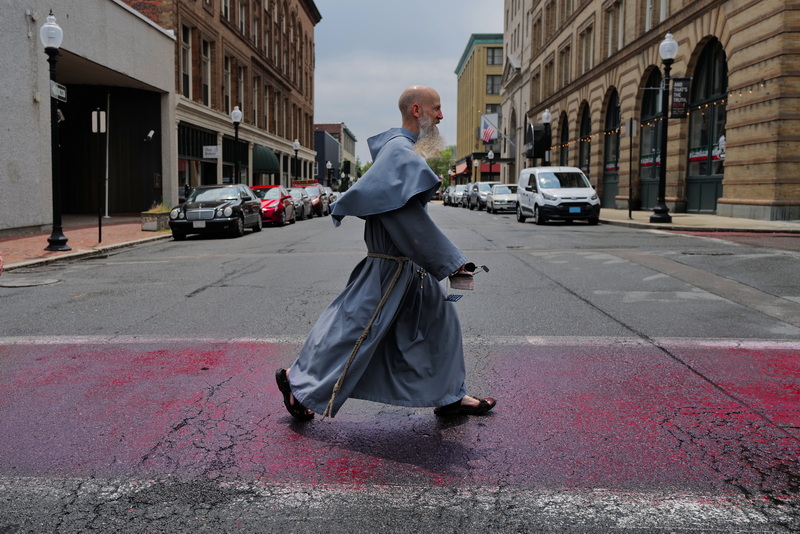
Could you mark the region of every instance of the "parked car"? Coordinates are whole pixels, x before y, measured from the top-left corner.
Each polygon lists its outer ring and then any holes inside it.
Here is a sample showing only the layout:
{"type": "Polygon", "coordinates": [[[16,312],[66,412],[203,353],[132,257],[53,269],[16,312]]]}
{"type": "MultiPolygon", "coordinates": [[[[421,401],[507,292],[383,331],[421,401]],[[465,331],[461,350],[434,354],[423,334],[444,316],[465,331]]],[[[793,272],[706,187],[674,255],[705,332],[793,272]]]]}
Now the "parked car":
{"type": "Polygon", "coordinates": [[[468,204],[469,194],[471,189],[476,182],[465,184],[465,188],[462,194],[459,205],[463,208],[467,208],[468,204]]]}
{"type": "Polygon", "coordinates": [[[517,192],[518,196],[516,210],[518,222],[525,222],[527,217],[531,217],[536,223],[541,225],[552,219],[568,221],[585,220],[590,224],[599,223],[600,201],[596,192],[589,181],[580,169],[573,167],[534,167],[521,170],[517,192]]]}
{"type": "Polygon", "coordinates": [[[450,205],[450,200],[452,195],[452,191],[456,188],[454,185],[450,185],[445,188],[442,193],[442,199],[443,205],[447,206],[450,205]]]}
{"type": "Polygon", "coordinates": [[[456,186],[452,193],[450,205],[455,206],[460,206],[463,201],[464,193],[468,185],[462,184],[456,186]]]}
{"type": "Polygon", "coordinates": [[[315,216],[324,216],[330,214],[329,201],[326,192],[320,185],[301,185],[300,187],[305,188],[310,198],[313,212],[315,216]]]}
{"type": "Polygon", "coordinates": [[[494,184],[491,188],[486,197],[486,212],[493,213],[503,211],[509,211],[513,212],[516,210],[517,196],[517,184],[494,184]]]}
{"type": "Polygon", "coordinates": [[[328,199],[329,207],[336,201],[338,197],[338,193],[334,192],[331,187],[324,186],[323,188],[326,193],[328,199]]]}
{"type": "Polygon", "coordinates": [[[296,223],[296,213],[292,197],[284,187],[280,185],[269,185],[265,186],[256,186],[250,187],[261,200],[261,209],[262,223],[283,226],[288,222],[292,224],[296,223]]]}
{"type": "Polygon", "coordinates": [[[313,218],[313,215],[310,198],[305,189],[301,187],[294,187],[287,190],[292,197],[294,203],[296,216],[301,220],[313,218]]]}
{"type": "Polygon", "coordinates": [[[199,234],[217,232],[228,232],[235,236],[243,236],[245,228],[251,228],[255,232],[262,230],[261,201],[249,187],[243,184],[218,184],[198,186],[193,189],[184,203],[171,210],[169,223],[174,240],[183,240],[189,234],[199,234]]]}
{"type": "Polygon", "coordinates": [[[476,182],[469,185],[468,193],[465,193],[467,207],[471,210],[476,208],[480,211],[486,207],[486,198],[492,185],[500,183],[501,182],[492,181],[494,182],[476,182]]]}

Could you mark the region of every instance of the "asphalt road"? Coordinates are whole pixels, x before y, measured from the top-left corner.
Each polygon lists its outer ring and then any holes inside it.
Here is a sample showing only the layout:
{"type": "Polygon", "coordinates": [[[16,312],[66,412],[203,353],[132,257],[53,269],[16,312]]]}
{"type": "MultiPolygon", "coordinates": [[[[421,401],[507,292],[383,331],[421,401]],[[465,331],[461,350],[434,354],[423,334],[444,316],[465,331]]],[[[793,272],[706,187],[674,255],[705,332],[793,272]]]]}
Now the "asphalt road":
{"type": "Polygon", "coordinates": [[[476,276],[476,288],[457,303],[464,333],[470,392],[498,397],[498,406],[489,417],[439,420],[426,408],[410,409],[350,400],[332,422],[295,423],[284,413],[273,377],[274,368],[290,364],[315,318],[342,288],[352,267],[364,256],[361,221],[348,219],[338,230],[321,218],[234,239],[195,238],[149,244],[98,258],[6,273],[4,277],[54,283],[0,290],[0,532],[408,532],[792,532],[800,528],[800,288],[796,276],[800,255],[789,246],[770,247],[766,236],[755,245],[723,239],[607,226],[517,224],[512,217],[434,205],[430,213],[472,260],[491,269],[476,276]]]}

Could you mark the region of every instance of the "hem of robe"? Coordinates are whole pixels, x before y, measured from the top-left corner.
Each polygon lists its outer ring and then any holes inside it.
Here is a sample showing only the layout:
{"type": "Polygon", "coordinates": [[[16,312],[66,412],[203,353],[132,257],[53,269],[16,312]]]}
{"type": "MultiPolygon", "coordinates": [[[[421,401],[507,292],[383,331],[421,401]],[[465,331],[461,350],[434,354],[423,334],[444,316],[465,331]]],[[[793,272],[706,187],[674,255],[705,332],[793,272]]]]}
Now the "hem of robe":
{"type": "Polygon", "coordinates": [[[364,396],[356,394],[352,394],[349,398],[391,405],[406,407],[423,407],[421,408],[444,406],[461,400],[466,394],[465,389],[463,394],[447,395],[441,399],[424,401],[399,399],[388,399],[368,396],[364,396]]]}

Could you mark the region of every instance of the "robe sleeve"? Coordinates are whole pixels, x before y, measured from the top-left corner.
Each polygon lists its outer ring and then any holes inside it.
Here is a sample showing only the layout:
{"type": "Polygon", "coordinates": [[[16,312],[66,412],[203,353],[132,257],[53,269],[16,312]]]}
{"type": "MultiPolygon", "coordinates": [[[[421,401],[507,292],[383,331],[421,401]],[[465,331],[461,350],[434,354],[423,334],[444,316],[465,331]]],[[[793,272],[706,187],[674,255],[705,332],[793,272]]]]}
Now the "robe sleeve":
{"type": "Polygon", "coordinates": [[[401,208],[380,214],[378,217],[394,243],[402,253],[437,279],[441,281],[468,261],[460,249],[448,239],[432,220],[423,205],[415,196],[401,208]]]}

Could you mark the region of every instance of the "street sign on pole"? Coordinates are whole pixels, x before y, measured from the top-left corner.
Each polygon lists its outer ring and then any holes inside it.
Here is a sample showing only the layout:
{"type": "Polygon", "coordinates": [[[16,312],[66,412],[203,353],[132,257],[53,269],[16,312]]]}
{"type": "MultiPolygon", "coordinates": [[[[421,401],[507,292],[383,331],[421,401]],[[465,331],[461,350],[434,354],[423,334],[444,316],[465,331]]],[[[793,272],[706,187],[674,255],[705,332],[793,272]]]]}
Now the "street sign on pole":
{"type": "Polygon", "coordinates": [[[59,84],[53,80],[50,80],[50,89],[51,97],[58,100],[62,102],[67,102],[66,87],[63,85],[59,84]]]}

